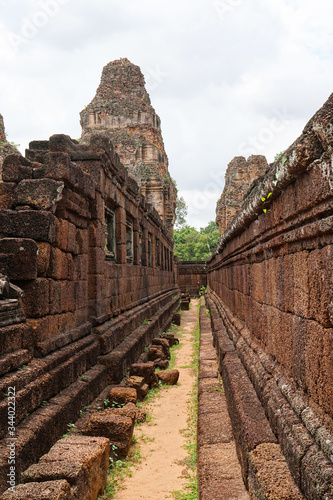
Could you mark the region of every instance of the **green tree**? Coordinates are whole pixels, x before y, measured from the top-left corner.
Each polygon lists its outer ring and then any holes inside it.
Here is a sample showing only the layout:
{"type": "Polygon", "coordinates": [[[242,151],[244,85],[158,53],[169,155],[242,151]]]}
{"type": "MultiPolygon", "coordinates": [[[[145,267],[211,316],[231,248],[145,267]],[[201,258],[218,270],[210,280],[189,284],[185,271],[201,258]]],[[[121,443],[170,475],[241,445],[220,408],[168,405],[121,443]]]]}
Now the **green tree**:
{"type": "Polygon", "coordinates": [[[183,197],[178,197],[177,195],[176,213],[176,217],[175,224],[176,229],[180,229],[186,225],[186,219],[188,211],[188,208],[186,203],[183,197]]]}
{"type": "Polygon", "coordinates": [[[174,230],[174,234],[175,246],[174,251],[179,260],[189,260],[193,261],[200,260],[206,260],[212,252],[220,238],[218,229],[215,222],[211,221],[205,228],[200,228],[200,231],[188,225],[185,225],[179,229],[174,230]]]}

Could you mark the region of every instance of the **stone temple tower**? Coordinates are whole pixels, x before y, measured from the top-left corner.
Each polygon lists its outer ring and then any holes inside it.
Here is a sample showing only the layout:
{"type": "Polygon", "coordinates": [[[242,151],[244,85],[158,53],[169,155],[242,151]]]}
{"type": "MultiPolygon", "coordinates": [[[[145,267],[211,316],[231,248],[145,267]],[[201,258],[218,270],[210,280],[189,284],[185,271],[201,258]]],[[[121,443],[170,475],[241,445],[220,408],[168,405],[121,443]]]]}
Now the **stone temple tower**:
{"type": "Polygon", "coordinates": [[[18,152],[15,146],[14,146],[8,142],[6,136],[4,122],[3,117],[0,113],[0,180],[2,177],[2,167],[4,159],[9,155],[18,152]]]}
{"type": "Polygon", "coordinates": [[[162,137],[160,120],[151,104],[149,95],[146,90],[144,77],[139,67],[133,64],[128,59],[124,58],[109,63],[103,69],[101,80],[95,96],[91,102],[80,114],[82,130],[82,141],[85,142],[91,134],[101,132],[109,135],[123,165],[128,168],[129,174],[134,177],[147,201],[153,205],[171,233],[175,219],[175,215],[177,191],[168,171],[168,159],[165,151],[162,137]]]}
{"type": "Polygon", "coordinates": [[[233,218],[242,205],[244,197],[253,182],[260,176],[264,175],[268,167],[267,161],[265,157],[261,155],[252,155],[247,160],[242,156],[234,158],[229,164],[225,176],[225,185],[221,196],[217,203],[216,210],[216,223],[218,226],[221,237],[228,224],[233,218]]]}

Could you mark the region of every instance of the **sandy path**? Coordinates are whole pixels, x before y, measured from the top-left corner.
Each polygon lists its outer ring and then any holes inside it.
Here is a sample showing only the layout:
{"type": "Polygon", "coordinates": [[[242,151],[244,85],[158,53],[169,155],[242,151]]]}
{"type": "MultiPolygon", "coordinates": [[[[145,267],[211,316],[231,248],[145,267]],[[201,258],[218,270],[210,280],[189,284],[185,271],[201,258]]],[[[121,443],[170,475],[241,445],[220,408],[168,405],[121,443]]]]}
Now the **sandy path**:
{"type": "Polygon", "coordinates": [[[193,346],[193,332],[198,321],[197,308],[198,300],[192,300],[191,310],[183,312],[181,329],[183,333],[180,347],[177,352],[176,357],[177,361],[175,366],[180,372],[178,385],[164,388],[160,393],[159,397],[144,407],[153,417],[152,421],[135,427],[135,435],[141,446],[142,461],[138,468],[133,470],[132,476],[124,479],[122,484],[125,489],[119,490],[114,497],[116,500],[151,499],[172,499],[171,490],[181,490],[186,483],[184,475],[188,469],[183,460],[187,457],[187,452],[184,447],[186,439],[181,431],[187,428],[187,421],[189,413],[189,402],[195,381],[195,376],[193,370],[189,366],[192,360],[193,346]]]}

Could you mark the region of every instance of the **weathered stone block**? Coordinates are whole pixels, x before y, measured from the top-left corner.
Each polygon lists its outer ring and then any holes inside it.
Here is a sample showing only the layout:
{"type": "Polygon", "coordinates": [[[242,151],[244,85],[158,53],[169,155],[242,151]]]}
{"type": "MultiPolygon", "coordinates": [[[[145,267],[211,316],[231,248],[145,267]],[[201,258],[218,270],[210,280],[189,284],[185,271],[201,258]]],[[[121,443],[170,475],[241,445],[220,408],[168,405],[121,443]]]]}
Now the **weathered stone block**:
{"type": "Polygon", "coordinates": [[[15,191],[15,204],[20,205],[29,206],[38,210],[50,210],[55,207],[55,204],[61,199],[64,183],[50,179],[40,179],[36,180],[22,180],[18,185],[15,191]]]}
{"type": "Polygon", "coordinates": [[[103,411],[93,413],[90,417],[85,428],[81,430],[81,434],[92,436],[102,436],[107,438],[110,440],[112,449],[117,458],[123,458],[127,456],[131,443],[134,427],[135,420],[127,416],[119,414],[116,409],[107,409],[103,411]]]}
{"type": "Polygon", "coordinates": [[[42,211],[29,211],[31,210],[19,211],[4,210],[0,212],[0,231],[3,236],[12,236],[18,238],[30,238],[39,241],[45,241],[51,243],[55,241],[56,218],[51,213],[42,211]]]}
{"type": "Polygon", "coordinates": [[[51,247],[48,243],[42,242],[38,242],[37,245],[38,249],[37,256],[37,275],[40,276],[45,276],[47,272],[49,266],[50,260],[51,251],[51,247]]]}
{"type": "Polygon", "coordinates": [[[32,239],[10,238],[2,238],[0,241],[0,254],[3,254],[4,260],[2,259],[2,255],[0,255],[0,263],[3,264],[5,272],[10,280],[29,280],[37,278],[37,270],[38,248],[36,244],[32,239]]]}
{"type": "Polygon", "coordinates": [[[0,209],[11,209],[13,208],[14,200],[14,190],[17,184],[13,183],[5,182],[0,182],[0,209]]]}
{"type": "Polygon", "coordinates": [[[154,364],[156,368],[159,368],[165,370],[169,365],[169,361],[167,360],[156,359],[155,361],[154,359],[154,364]]]}
{"type": "Polygon", "coordinates": [[[181,323],[181,314],[179,313],[175,313],[173,316],[173,320],[172,320],[174,324],[179,326],[181,323]]]}
{"type": "Polygon", "coordinates": [[[69,258],[67,253],[61,251],[60,249],[52,247],[51,249],[49,269],[48,268],[47,276],[58,280],[65,280],[69,278],[69,258]]]}
{"type": "Polygon", "coordinates": [[[281,452],[279,445],[270,443],[271,444],[261,444],[249,454],[249,492],[252,498],[273,498],[277,500],[283,500],[287,499],[294,500],[301,500],[304,498],[292,478],[285,459],[281,452]]]}
{"type": "Polygon", "coordinates": [[[146,382],[149,386],[151,385],[151,381],[154,374],[155,369],[154,364],[153,362],[149,362],[145,363],[135,363],[131,365],[130,370],[130,375],[142,376],[144,378],[145,384],[146,382]]]}
{"type": "Polygon", "coordinates": [[[156,345],[157,346],[162,346],[163,351],[167,359],[170,359],[170,352],[169,348],[170,348],[169,340],[165,338],[156,338],[152,340],[152,346],[156,345]]]}
{"type": "Polygon", "coordinates": [[[156,359],[162,359],[162,360],[166,359],[166,355],[165,355],[163,347],[160,345],[152,345],[149,349],[148,353],[148,357],[149,361],[153,361],[156,359]]]}
{"type": "Polygon", "coordinates": [[[2,497],[5,500],[26,500],[30,499],[37,500],[73,500],[73,493],[69,483],[65,480],[54,480],[56,481],[34,482],[16,485],[14,492],[7,490],[2,497]]]}
{"type": "Polygon", "coordinates": [[[49,313],[50,301],[49,280],[44,278],[37,278],[37,279],[30,281],[27,283],[22,283],[21,286],[24,291],[24,296],[22,300],[22,304],[24,312],[27,317],[34,318],[45,316],[49,313]]]}
{"type": "Polygon", "coordinates": [[[73,461],[79,463],[86,471],[85,477],[79,477],[75,486],[75,490],[79,493],[78,498],[85,500],[98,499],[96,498],[104,492],[109,461],[110,446],[108,438],[99,437],[77,436],[73,436],[64,438],[56,443],[51,449],[49,453],[43,456],[38,463],[42,466],[46,463],[51,469],[52,464],[62,462],[64,463],[64,470],[63,479],[70,478],[74,470],[70,467],[66,472],[66,464],[71,464],[73,461]]]}
{"type": "Polygon", "coordinates": [[[136,389],[127,387],[123,387],[117,386],[118,387],[113,387],[110,392],[109,399],[112,405],[113,402],[120,404],[134,403],[135,404],[137,400],[137,393],[136,389]]]}
{"type": "Polygon", "coordinates": [[[19,154],[11,154],[5,158],[2,167],[2,177],[3,181],[8,182],[18,182],[24,179],[32,178],[32,173],[31,162],[30,162],[19,154]]]}
{"type": "Polygon", "coordinates": [[[158,372],[157,375],[158,378],[164,383],[168,385],[173,385],[177,384],[179,377],[180,374],[178,370],[176,369],[173,370],[158,372]]]}

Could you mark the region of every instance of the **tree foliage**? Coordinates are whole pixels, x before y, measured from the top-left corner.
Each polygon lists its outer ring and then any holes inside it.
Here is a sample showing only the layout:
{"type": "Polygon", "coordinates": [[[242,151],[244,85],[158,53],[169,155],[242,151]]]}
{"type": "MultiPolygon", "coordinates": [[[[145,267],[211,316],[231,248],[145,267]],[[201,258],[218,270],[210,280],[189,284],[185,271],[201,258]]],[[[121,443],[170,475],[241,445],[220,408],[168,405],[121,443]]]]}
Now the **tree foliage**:
{"type": "Polygon", "coordinates": [[[180,229],[186,225],[187,209],[188,211],[187,205],[183,197],[178,197],[177,195],[176,214],[175,226],[177,230],[180,229]]]}
{"type": "Polygon", "coordinates": [[[206,260],[212,252],[219,241],[220,238],[218,228],[214,221],[211,221],[205,228],[201,228],[198,230],[186,224],[174,231],[174,237],[175,243],[174,252],[178,259],[186,261],[188,260],[193,261],[202,260],[206,260]]]}

